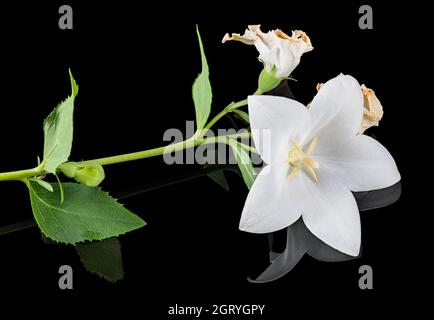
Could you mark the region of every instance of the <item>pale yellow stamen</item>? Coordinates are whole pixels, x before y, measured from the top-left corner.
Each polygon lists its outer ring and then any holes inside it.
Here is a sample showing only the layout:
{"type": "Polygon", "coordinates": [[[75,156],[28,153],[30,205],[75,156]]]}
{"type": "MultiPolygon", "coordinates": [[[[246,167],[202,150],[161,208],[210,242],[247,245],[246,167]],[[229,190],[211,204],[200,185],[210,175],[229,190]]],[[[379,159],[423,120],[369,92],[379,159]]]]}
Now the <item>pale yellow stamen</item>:
{"type": "Polygon", "coordinates": [[[315,148],[317,143],[318,137],[316,136],[314,136],[310,142],[306,149],[306,154],[311,154],[312,152],[315,148]]]}
{"type": "Polygon", "coordinates": [[[317,168],[318,166],[318,165],[317,161],[309,157],[305,157],[303,160],[303,164],[306,164],[304,165],[310,167],[314,168],[317,168]]]}
{"type": "Polygon", "coordinates": [[[291,139],[291,143],[292,143],[294,148],[300,153],[303,154],[304,152],[300,145],[293,139],[291,139]]]}
{"type": "Polygon", "coordinates": [[[308,156],[312,153],[316,146],[317,142],[317,136],[314,136],[304,150],[298,143],[298,142],[291,138],[292,147],[289,152],[289,155],[286,161],[288,163],[291,165],[292,169],[288,175],[288,179],[289,178],[293,177],[303,166],[307,172],[316,183],[318,180],[316,173],[314,169],[318,168],[319,166],[316,160],[315,160],[308,156]]]}
{"type": "Polygon", "coordinates": [[[316,182],[318,182],[318,180],[317,176],[313,167],[309,166],[304,163],[305,167],[307,171],[314,180],[316,182]]]}
{"type": "Polygon", "coordinates": [[[292,177],[300,170],[301,166],[297,167],[296,167],[292,170],[291,171],[288,175],[288,178],[291,178],[292,177]]]}

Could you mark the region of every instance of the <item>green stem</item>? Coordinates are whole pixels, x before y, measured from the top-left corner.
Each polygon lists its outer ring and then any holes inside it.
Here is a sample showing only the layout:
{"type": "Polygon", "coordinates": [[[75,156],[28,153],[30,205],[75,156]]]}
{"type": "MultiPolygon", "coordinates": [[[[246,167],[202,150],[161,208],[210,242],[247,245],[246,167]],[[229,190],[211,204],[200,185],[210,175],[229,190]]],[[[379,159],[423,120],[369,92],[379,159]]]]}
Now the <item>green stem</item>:
{"type": "MultiPolygon", "coordinates": [[[[202,129],[200,133],[198,133],[198,136],[201,137],[219,120],[227,114],[240,107],[244,106],[248,104],[248,101],[249,100],[245,99],[238,102],[230,104],[226,107],[219,113],[209,121],[207,125],[202,129]]],[[[253,95],[260,95],[264,92],[258,88],[254,93],[253,95]]]]}
{"type": "Polygon", "coordinates": [[[203,128],[201,134],[198,136],[203,136],[215,123],[227,114],[240,107],[243,106],[247,105],[247,98],[236,103],[232,103],[230,104],[214,117],[209,121],[207,125],[203,128]]]}
{"type": "MultiPolygon", "coordinates": [[[[102,165],[106,165],[120,163],[153,157],[191,148],[204,144],[221,143],[227,143],[229,139],[247,138],[251,136],[249,132],[243,132],[234,134],[212,137],[201,139],[194,137],[187,140],[166,146],[143,151],[130,153],[84,161],[84,163],[93,162],[97,162],[102,165]]],[[[44,174],[43,167],[39,166],[35,168],[23,170],[0,173],[0,181],[4,181],[19,180],[44,174]]]]}
{"type": "MultiPolygon", "coordinates": [[[[205,133],[220,119],[227,114],[240,107],[247,105],[247,98],[238,102],[230,104],[212,119],[208,123],[203,129],[198,131],[193,137],[184,141],[166,146],[151,149],[142,151],[107,157],[91,160],[83,161],[84,163],[88,163],[92,161],[96,161],[102,165],[106,165],[120,163],[153,157],[191,148],[202,144],[219,143],[227,143],[228,139],[231,138],[235,139],[240,138],[249,137],[250,133],[246,132],[238,134],[213,137],[202,139],[205,133]]],[[[42,164],[35,168],[1,173],[0,174],[0,181],[22,180],[28,178],[44,174],[43,166],[42,164]]],[[[256,95],[261,94],[259,88],[254,94],[256,95]]]]}
{"type": "Polygon", "coordinates": [[[174,152],[192,148],[197,146],[205,144],[220,143],[226,143],[229,139],[246,138],[250,136],[250,132],[244,132],[240,133],[213,137],[205,138],[206,139],[193,138],[173,144],[166,146],[156,148],[143,151],[131,153],[108,157],[84,161],[84,163],[95,161],[102,165],[106,165],[125,162],[153,157],[162,155],[174,152]]]}
{"type": "Polygon", "coordinates": [[[191,148],[198,145],[198,141],[190,139],[166,146],[151,149],[142,151],[124,154],[113,156],[95,159],[91,160],[83,161],[83,163],[87,163],[95,161],[102,165],[107,165],[126,162],[136,160],[148,158],[157,156],[173,152],[191,148]]]}
{"type": "Polygon", "coordinates": [[[0,173],[0,181],[18,180],[43,174],[43,168],[39,166],[35,168],[22,170],[7,172],[0,173]]]}

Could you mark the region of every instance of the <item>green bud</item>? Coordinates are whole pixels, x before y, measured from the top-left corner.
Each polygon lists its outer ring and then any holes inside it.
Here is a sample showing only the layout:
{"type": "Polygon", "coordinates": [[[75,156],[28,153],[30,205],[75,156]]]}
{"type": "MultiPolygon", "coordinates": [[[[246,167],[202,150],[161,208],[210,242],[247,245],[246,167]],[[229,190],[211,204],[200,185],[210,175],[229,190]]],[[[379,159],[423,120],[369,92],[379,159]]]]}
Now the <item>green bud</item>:
{"type": "Polygon", "coordinates": [[[265,65],[259,76],[258,81],[258,86],[259,92],[264,93],[270,91],[278,86],[282,80],[282,78],[277,78],[276,75],[276,67],[272,67],[274,68],[270,71],[267,71],[265,67],[265,65]]]}
{"type": "Polygon", "coordinates": [[[88,162],[88,163],[80,165],[75,174],[75,179],[85,185],[93,187],[97,186],[104,180],[105,176],[104,170],[102,166],[97,162],[88,162]]]}
{"type": "Polygon", "coordinates": [[[70,178],[74,178],[75,176],[75,174],[79,167],[78,163],[74,162],[66,162],[62,164],[57,168],[64,174],[64,175],[70,178]]]}
{"type": "Polygon", "coordinates": [[[102,165],[95,161],[90,162],[81,163],[71,162],[67,162],[61,165],[59,168],[65,176],[72,178],[85,185],[92,187],[96,187],[104,180],[105,176],[104,170],[102,165]]]}

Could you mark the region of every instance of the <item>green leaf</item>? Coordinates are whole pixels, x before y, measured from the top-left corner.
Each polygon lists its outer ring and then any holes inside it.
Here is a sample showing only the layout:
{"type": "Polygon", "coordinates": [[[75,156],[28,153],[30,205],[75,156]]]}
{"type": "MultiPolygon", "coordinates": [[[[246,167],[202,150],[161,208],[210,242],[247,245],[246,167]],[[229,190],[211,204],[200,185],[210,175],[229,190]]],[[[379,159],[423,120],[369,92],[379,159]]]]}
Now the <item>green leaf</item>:
{"type": "Polygon", "coordinates": [[[210,113],[212,100],[212,91],[210,82],[209,77],[209,70],[201,38],[198,27],[197,28],[197,33],[200,49],[202,66],[202,70],[196,79],[193,85],[192,90],[193,99],[195,107],[197,128],[198,130],[204,127],[208,119],[210,113]]]}
{"type": "Polygon", "coordinates": [[[37,183],[41,186],[47,190],[51,192],[53,192],[53,188],[51,184],[46,181],[36,178],[30,178],[29,180],[33,181],[37,183]]]}
{"type": "Polygon", "coordinates": [[[228,182],[226,178],[223,170],[219,170],[221,171],[216,171],[208,173],[207,176],[210,178],[224,189],[227,191],[229,191],[229,186],[228,182]]]}
{"type": "Polygon", "coordinates": [[[51,173],[55,173],[57,167],[62,163],[67,161],[71,151],[73,134],[73,124],[72,120],[73,114],[73,102],[74,98],[70,95],[66,100],[56,107],[44,121],[44,151],[43,162],[45,171],[51,173]]]}
{"type": "Polygon", "coordinates": [[[248,113],[247,113],[244,111],[238,109],[234,109],[232,112],[234,113],[245,122],[248,124],[250,123],[249,117],[248,113]]]}
{"type": "Polygon", "coordinates": [[[239,168],[244,181],[248,188],[250,189],[256,177],[256,173],[255,173],[251,159],[247,151],[242,148],[240,143],[236,141],[231,139],[229,143],[234,153],[239,168]]]}
{"type": "Polygon", "coordinates": [[[29,189],[32,209],[36,221],[43,234],[47,237],[61,243],[75,244],[87,240],[101,240],[122,234],[140,228],[146,224],[143,220],[125,208],[113,198],[99,188],[91,187],[76,183],[63,183],[64,196],[64,200],[61,204],[59,186],[56,182],[52,184],[54,191],[49,192],[38,184],[29,180],[27,184],[29,189]]]}
{"type": "Polygon", "coordinates": [[[88,271],[97,275],[109,281],[114,282],[123,279],[124,273],[120,241],[115,237],[99,241],[81,243],[75,246],[76,250],[80,257],[80,260],[88,271]]]}
{"type": "Polygon", "coordinates": [[[75,79],[73,77],[72,73],[70,69],[68,69],[70,78],[71,86],[71,93],[74,97],[77,96],[79,87],[78,86],[76,83],[75,79]]]}
{"type": "Polygon", "coordinates": [[[72,91],[72,95],[70,96],[56,107],[45,120],[43,125],[44,135],[44,147],[43,158],[44,170],[50,173],[55,173],[58,166],[67,161],[71,151],[73,136],[73,118],[74,100],[75,96],[78,92],[78,87],[70,72],[70,76],[72,91]]]}

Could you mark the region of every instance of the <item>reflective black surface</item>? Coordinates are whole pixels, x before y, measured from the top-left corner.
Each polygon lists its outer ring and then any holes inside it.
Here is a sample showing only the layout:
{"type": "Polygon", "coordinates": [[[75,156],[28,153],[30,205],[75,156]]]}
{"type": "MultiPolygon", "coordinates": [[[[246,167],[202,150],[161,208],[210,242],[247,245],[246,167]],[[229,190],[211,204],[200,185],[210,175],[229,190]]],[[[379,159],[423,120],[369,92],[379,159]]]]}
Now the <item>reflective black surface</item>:
{"type": "MultiPolygon", "coordinates": [[[[143,319],[167,319],[168,306],[179,304],[209,307],[213,304],[267,304],[264,316],[217,316],[212,319],[290,319],[315,315],[347,318],[352,315],[369,318],[382,313],[402,315],[407,307],[414,318],[421,305],[413,306],[411,301],[426,292],[431,275],[420,270],[430,266],[427,260],[431,242],[424,231],[432,215],[423,202],[430,199],[427,175],[419,174],[423,169],[416,155],[429,147],[431,124],[424,126],[423,120],[431,121],[424,86],[431,84],[418,74],[428,69],[422,55],[430,53],[425,47],[430,20],[420,15],[432,12],[416,2],[397,4],[385,1],[296,1],[267,2],[259,6],[233,2],[157,2],[150,6],[145,3],[94,1],[13,1],[2,3],[0,24],[2,33],[2,107],[1,171],[30,168],[36,165],[36,155],[41,156],[43,144],[42,123],[47,114],[70,92],[67,68],[71,68],[80,87],[74,121],[75,129],[71,160],[89,159],[162,146],[163,133],[170,128],[185,129],[185,120],[195,120],[191,86],[201,68],[195,28],[199,25],[208,59],[213,90],[212,117],[231,101],[243,99],[256,90],[260,64],[254,47],[236,43],[220,44],[225,32],[243,32],[248,24],[261,23],[264,31],[279,28],[288,33],[299,28],[310,36],[315,50],[304,55],[300,64],[295,70],[290,85],[296,99],[305,104],[312,100],[317,82],[325,82],[341,72],[351,75],[374,90],[386,109],[380,126],[370,129],[394,157],[403,178],[403,192],[399,203],[361,215],[363,230],[363,255],[358,259],[336,264],[320,262],[307,256],[284,278],[261,285],[253,285],[245,280],[248,274],[256,279],[269,264],[267,235],[249,234],[238,230],[239,217],[248,191],[237,174],[229,173],[230,193],[206,177],[125,199],[120,202],[148,222],[147,227],[120,237],[126,277],[114,285],[86,272],[73,247],[41,243],[39,229],[32,228],[1,237],[0,285],[3,293],[0,303],[4,312],[42,314],[49,317],[53,305],[72,316],[75,311],[82,319],[84,310],[102,315],[122,312],[127,317],[139,314],[143,319]],[[64,292],[58,289],[58,267],[66,263],[74,269],[74,292],[64,292]],[[58,8],[69,3],[74,9],[74,31],[58,30],[58,8]],[[374,30],[359,30],[360,4],[371,4],[374,10],[374,30]],[[373,266],[374,290],[360,290],[358,268],[365,264],[373,266]]],[[[135,186],[196,169],[191,165],[166,166],[160,157],[108,167],[103,187],[114,195],[135,186]]],[[[0,226],[32,218],[27,191],[21,183],[1,183],[0,226]]],[[[285,229],[282,244],[274,237],[275,252],[283,252],[286,246],[285,229]]],[[[227,117],[217,123],[217,128],[233,128],[227,117]]]]}
{"type": "MultiPolygon", "coordinates": [[[[274,251],[275,237],[282,237],[282,231],[270,234],[269,233],[270,256],[270,266],[255,279],[248,278],[250,282],[257,283],[269,282],[280,278],[292,270],[306,253],[317,260],[328,262],[337,262],[350,260],[359,258],[362,253],[362,249],[357,257],[351,256],[343,253],[329,246],[312,234],[306,226],[301,217],[297,222],[286,228],[286,248],[281,254],[274,251]]],[[[357,192],[353,193],[360,211],[364,211],[381,208],[392,204],[398,200],[401,194],[401,181],[389,187],[378,190],[363,192],[357,192]]]]}

